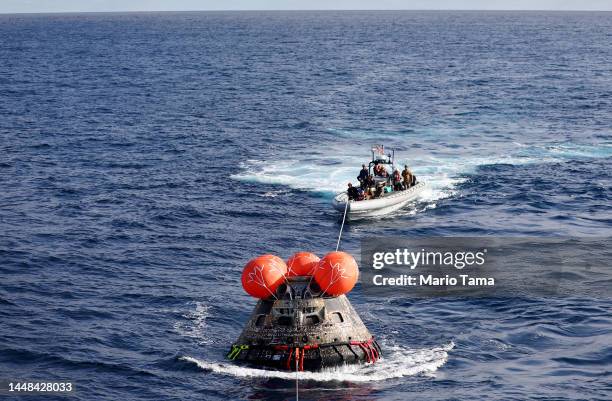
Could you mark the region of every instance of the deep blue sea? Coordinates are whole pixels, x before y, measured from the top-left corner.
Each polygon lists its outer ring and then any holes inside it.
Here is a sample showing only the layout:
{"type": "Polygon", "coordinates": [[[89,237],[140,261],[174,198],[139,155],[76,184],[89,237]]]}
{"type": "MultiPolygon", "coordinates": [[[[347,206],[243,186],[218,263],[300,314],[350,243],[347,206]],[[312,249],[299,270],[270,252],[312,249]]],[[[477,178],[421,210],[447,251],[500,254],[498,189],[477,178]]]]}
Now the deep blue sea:
{"type": "MultiPolygon", "coordinates": [[[[293,375],[236,367],[223,358],[256,304],[240,287],[240,274],[246,261],[259,254],[274,253],[286,258],[300,249],[323,254],[334,248],[341,220],[330,204],[332,195],[354,179],[372,144],[384,143],[430,187],[422,198],[390,217],[345,225],[342,248],[358,256],[361,238],[376,236],[610,236],[612,224],[612,13],[488,12],[204,12],[108,14],[0,15],[0,379],[73,381],[77,390],[69,400],[282,400],[295,398],[293,375]]],[[[460,299],[370,298],[357,286],[349,298],[387,352],[379,365],[302,375],[301,400],[505,399],[510,400],[611,399],[612,311],[611,300],[584,296],[586,277],[575,275],[575,296],[460,299]]]]}

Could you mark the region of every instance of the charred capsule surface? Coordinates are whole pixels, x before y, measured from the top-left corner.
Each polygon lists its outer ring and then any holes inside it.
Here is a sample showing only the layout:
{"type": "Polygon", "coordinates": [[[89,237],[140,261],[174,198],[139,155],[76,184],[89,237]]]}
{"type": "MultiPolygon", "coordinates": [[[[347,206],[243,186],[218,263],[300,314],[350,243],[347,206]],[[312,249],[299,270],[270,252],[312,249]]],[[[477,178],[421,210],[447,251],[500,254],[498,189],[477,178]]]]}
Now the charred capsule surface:
{"type": "Polygon", "coordinates": [[[319,370],[323,368],[346,364],[374,362],[382,355],[380,348],[344,294],[335,297],[325,296],[309,276],[287,278],[287,283],[278,289],[273,299],[263,299],[258,302],[244,329],[228,355],[229,359],[255,365],[286,370],[319,370]]]}

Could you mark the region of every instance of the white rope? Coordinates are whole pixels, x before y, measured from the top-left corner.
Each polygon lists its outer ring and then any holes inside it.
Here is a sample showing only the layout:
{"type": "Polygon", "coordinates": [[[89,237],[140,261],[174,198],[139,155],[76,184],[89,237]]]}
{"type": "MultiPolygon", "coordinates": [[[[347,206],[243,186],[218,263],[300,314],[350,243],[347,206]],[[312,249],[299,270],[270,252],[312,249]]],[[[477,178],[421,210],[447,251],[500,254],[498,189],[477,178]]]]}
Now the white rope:
{"type": "MultiPolygon", "coordinates": [[[[345,207],[345,209],[341,226],[337,243],[336,247],[336,251],[338,251],[342,233],[348,209],[349,203],[349,199],[347,194],[347,201],[345,207]]],[[[310,286],[314,277],[314,273],[318,267],[313,272],[306,288],[310,288],[310,286]]]]}
{"type": "Polygon", "coordinates": [[[344,213],[342,223],[339,234],[336,249],[336,251],[338,251],[340,242],[347,213],[350,201],[350,200],[347,194],[347,199],[344,213]]]}

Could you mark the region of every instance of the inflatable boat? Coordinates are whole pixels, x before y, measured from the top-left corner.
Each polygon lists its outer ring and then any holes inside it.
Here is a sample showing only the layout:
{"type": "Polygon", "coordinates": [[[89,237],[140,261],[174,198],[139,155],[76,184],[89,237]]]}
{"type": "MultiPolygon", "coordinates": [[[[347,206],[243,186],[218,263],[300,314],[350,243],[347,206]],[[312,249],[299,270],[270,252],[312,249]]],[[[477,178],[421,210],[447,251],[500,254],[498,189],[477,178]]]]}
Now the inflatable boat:
{"type": "Polygon", "coordinates": [[[376,145],[372,150],[372,159],[369,163],[366,173],[365,164],[359,178],[360,183],[349,190],[357,191],[361,195],[350,199],[347,191],[339,193],[335,196],[332,202],[334,208],[345,215],[347,220],[354,220],[364,218],[381,216],[397,210],[416,198],[421,194],[426,187],[426,183],[417,181],[416,177],[408,169],[410,184],[406,185],[400,185],[394,190],[393,180],[392,176],[396,170],[394,159],[394,151],[385,155],[384,145],[376,145]],[[366,175],[369,179],[363,180],[366,175]],[[389,165],[391,172],[387,169],[389,165]],[[356,187],[362,187],[357,190],[356,187]]]}
{"type": "Polygon", "coordinates": [[[338,193],[333,200],[333,205],[335,209],[342,213],[346,212],[346,219],[351,220],[355,220],[363,218],[375,217],[384,215],[400,209],[409,202],[417,198],[427,186],[424,182],[419,182],[413,186],[405,190],[387,193],[378,198],[357,201],[355,200],[348,200],[348,196],[346,192],[338,193]],[[347,200],[349,203],[347,207],[347,200]]]}

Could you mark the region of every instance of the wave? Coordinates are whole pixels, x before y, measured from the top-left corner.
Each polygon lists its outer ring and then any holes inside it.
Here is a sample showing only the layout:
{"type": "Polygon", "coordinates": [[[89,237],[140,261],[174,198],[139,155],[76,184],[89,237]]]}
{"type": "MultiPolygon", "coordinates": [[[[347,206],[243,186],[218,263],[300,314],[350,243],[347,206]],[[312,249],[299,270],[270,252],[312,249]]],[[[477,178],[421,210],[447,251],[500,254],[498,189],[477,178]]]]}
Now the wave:
{"type": "Polygon", "coordinates": [[[194,364],[203,370],[221,374],[242,377],[275,378],[290,380],[295,380],[297,376],[301,380],[309,380],[321,382],[337,381],[344,382],[364,382],[381,381],[389,379],[426,374],[432,374],[445,364],[448,358],[448,352],[454,348],[455,344],[451,342],[445,345],[428,349],[414,349],[397,346],[385,346],[385,356],[375,364],[349,365],[323,370],[319,372],[287,372],[246,367],[225,363],[207,361],[189,356],[181,356],[180,360],[194,364]]]}
{"type": "Polygon", "coordinates": [[[42,365],[64,369],[79,371],[87,369],[98,374],[102,372],[107,372],[127,376],[134,377],[141,376],[154,377],[157,375],[151,371],[132,366],[125,363],[118,363],[95,360],[81,360],[68,358],[69,350],[65,349],[61,351],[53,352],[46,352],[33,349],[15,348],[0,348],[0,355],[2,359],[22,364],[34,364],[38,366],[42,365]]]}
{"type": "Polygon", "coordinates": [[[567,142],[562,143],[552,144],[547,145],[527,146],[523,145],[520,154],[524,156],[540,157],[545,156],[551,161],[561,161],[588,158],[601,158],[612,157],[612,144],[602,144],[596,145],[582,144],[578,144],[567,142]]]}

